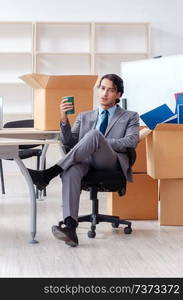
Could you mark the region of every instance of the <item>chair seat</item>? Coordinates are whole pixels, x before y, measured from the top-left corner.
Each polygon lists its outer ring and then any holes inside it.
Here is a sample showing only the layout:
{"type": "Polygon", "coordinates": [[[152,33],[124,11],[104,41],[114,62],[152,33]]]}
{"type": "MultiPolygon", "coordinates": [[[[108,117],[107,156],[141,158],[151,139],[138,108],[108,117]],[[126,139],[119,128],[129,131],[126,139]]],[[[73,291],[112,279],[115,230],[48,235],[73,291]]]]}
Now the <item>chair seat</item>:
{"type": "Polygon", "coordinates": [[[107,171],[101,170],[103,171],[97,170],[92,170],[87,173],[87,175],[83,177],[81,188],[84,190],[88,191],[89,190],[93,187],[98,191],[103,192],[114,192],[116,191],[120,192],[120,195],[124,195],[126,191],[126,180],[122,172],[120,171],[107,171]]]}
{"type": "Polygon", "coordinates": [[[22,159],[31,158],[29,157],[36,156],[41,156],[42,152],[42,149],[27,149],[23,150],[19,150],[19,157],[22,159]]]}
{"type": "MultiPolygon", "coordinates": [[[[22,159],[26,159],[34,156],[38,157],[38,156],[40,157],[42,153],[42,150],[40,149],[26,149],[22,150],[19,150],[19,157],[22,159]]],[[[10,160],[14,160],[12,159],[7,159],[10,160]]]]}

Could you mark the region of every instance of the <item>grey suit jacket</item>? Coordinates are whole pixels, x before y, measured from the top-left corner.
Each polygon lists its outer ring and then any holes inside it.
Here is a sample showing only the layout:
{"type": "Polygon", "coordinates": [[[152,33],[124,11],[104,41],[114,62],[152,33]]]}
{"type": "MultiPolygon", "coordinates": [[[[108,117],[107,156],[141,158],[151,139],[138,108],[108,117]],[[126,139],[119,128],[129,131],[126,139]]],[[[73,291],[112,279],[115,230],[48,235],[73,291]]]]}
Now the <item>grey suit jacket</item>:
{"type": "MultiPolygon", "coordinates": [[[[122,169],[125,176],[128,181],[132,181],[132,173],[131,168],[129,164],[129,159],[126,152],[126,148],[129,147],[135,148],[139,140],[139,115],[135,112],[131,111],[127,111],[123,109],[117,105],[117,108],[109,123],[105,133],[105,137],[108,142],[111,146],[114,151],[117,152],[118,159],[122,169]]],[[[69,123],[63,126],[61,123],[61,139],[63,143],[71,148],[81,139],[83,138],[86,133],[90,130],[95,128],[98,116],[98,109],[94,110],[80,113],[77,118],[72,129],[69,123]]]]}

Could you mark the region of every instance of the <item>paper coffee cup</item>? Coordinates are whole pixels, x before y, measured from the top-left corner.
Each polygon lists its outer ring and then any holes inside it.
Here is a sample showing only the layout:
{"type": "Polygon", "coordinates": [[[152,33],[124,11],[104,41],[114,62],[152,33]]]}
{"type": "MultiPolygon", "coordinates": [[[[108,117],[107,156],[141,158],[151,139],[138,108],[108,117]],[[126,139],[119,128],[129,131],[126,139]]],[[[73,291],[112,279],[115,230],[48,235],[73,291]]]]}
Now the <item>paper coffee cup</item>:
{"type": "Polygon", "coordinates": [[[68,114],[74,114],[75,113],[74,104],[74,96],[65,96],[61,98],[66,101],[63,102],[68,102],[73,104],[73,109],[70,110],[65,113],[68,114]]]}

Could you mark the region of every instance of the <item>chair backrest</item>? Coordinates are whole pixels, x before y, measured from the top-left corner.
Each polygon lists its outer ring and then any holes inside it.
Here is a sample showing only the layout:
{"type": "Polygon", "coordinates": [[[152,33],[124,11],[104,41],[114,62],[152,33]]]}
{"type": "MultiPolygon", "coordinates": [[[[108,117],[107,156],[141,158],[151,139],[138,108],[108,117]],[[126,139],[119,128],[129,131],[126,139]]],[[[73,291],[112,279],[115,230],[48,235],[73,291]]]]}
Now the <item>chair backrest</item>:
{"type": "Polygon", "coordinates": [[[0,96],[0,129],[4,128],[3,127],[3,98],[4,97],[0,96]]]}
{"type": "Polygon", "coordinates": [[[34,120],[32,119],[28,119],[26,120],[19,120],[6,122],[3,127],[6,128],[33,128],[34,126],[34,120]]]}
{"type": "MultiPolygon", "coordinates": [[[[3,127],[6,128],[33,128],[34,126],[34,120],[32,119],[26,119],[24,120],[19,120],[6,122],[3,127]]],[[[20,144],[19,149],[28,149],[33,148],[41,145],[21,145],[20,144]]]]}

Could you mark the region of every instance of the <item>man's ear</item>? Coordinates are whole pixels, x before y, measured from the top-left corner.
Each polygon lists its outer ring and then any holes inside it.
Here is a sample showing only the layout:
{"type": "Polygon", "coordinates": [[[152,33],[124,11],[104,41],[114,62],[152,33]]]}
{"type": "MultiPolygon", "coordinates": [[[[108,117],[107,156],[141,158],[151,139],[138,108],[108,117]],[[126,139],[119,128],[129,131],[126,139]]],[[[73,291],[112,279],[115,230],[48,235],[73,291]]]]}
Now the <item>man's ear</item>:
{"type": "Polygon", "coordinates": [[[117,98],[120,98],[122,95],[122,93],[120,92],[117,93],[117,98]]]}

